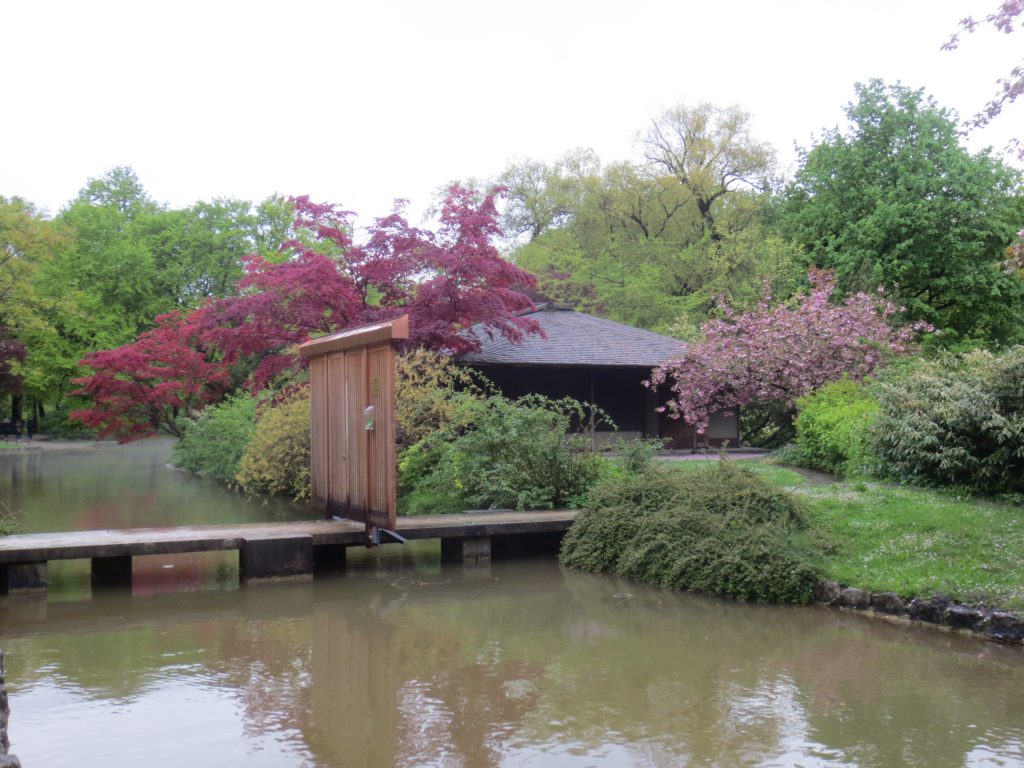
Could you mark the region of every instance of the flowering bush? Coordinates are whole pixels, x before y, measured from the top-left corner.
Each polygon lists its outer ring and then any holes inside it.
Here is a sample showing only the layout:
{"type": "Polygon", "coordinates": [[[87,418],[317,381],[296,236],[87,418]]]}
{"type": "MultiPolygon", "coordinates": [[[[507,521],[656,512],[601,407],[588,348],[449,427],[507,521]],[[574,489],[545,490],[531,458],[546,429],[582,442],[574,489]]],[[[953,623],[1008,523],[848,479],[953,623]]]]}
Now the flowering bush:
{"type": "Polygon", "coordinates": [[[876,297],[860,292],[834,304],[830,301],[835,287],[831,274],[813,271],[809,276],[813,288],[795,307],[783,304],[772,307],[766,295],[756,311],[737,315],[725,309],[725,319],[709,321],[702,326],[702,339],[689,345],[686,356],[653,370],[649,386],[669,385],[674,395],[665,406],[669,413],[695,426],[701,435],[707,428],[712,413],[737,408],[753,402],[775,404],[791,414],[795,411],[797,400],[825,384],[845,377],[858,381],[870,375],[884,360],[910,351],[915,333],[928,327],[921,323],[894,329],[889,322],[901,309],[885,299],[881,289],[876,297]]]}

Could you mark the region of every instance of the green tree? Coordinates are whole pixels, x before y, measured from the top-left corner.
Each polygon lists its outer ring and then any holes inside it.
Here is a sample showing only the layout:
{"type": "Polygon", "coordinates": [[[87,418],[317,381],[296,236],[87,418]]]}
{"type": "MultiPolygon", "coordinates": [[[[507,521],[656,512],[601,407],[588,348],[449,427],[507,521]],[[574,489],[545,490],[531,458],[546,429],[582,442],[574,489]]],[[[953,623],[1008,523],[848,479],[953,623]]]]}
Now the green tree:
{"type": "Polygon", "coordinates": [[[857,100],[846,108],[850,129],[826,131],[820,142],[802,154],[801,166],[786,193],[781,230],[803,244],[813,265],[835,269],[840,290],[847,293],[884,286],[905,309],[909,319],[923,320],[954,335],[1000,340],[1020,333],[1024,283],[996,266],[1012,238],[1020,208],[1020,176],[986,151],[972,155],[961,145],[955,117],[920,90],[875,81],[857,85],[857,100]]]}
{"type": "Polygon", "coordinates": [[[25,356],[12,365],[17,384],[16,391],[4,392],[15,396],[14,409],[22,393],[38,401],[48,394],[53,385],[49,354],[50,344],[57,335],[56,324],[62,300],[39,289],[39,278],[57,254],[69,246],[70,240],[65,230],[59,225],[40,216],[31,204],[18,198],[7,199],[0,197],[0,331],[24,348],[25,356]]]}
{"type": "Polygon", "coordinates": [[[761,227],[775,163],[773,149],[751,137],[749,115],[736,107],[721,109],[708,103],[690,107],[681,104],[658,117],[640,140],[645,162],[615,162],[603,168],[591,151],[575,150],[553,164],[521,160],[495,181],[509,187],[509,201],[503,222],[515,242],[514,261],[536,275],[542,296],[626,323],[659,330],[694,329],[714,311],[717,297],[726,296],[742,307],[760,298],[764,281],[787,295],[804,282],[798,248],[761,227]]]}
{"type": "Polygon", "coordinates": [[[578,148],[567,153],[553,163],[527,159],[510,164],[489,186],[500,186],[506,188],[506,204],[500,222],[504,235],[514,240],[525,236],[530,242],[553,228],[566,226],[572,221],[582,206],[586,191],[600,171],[600,162],[593,150],[578,148]]]}
{"type": "MultiPolygon", "coordinates": [[[[236,294],[238,281],[243,275],[243,257],[254,253],[274,258],[280,243],[288,239],[293,215],[289,201],[274,196],[256,205],[240,200],[215,200],[176,210],[154,203],[131,168],[118,167],[88,182],[54,221],[37,224],[65,234],[33,272],[31,287],[42,322],[20,333],[28,351],[25,392],[59,402],[78,374],[78,360],[97,350],[117,347],[152,327],[156,316],[176,310],[193,310],[206,299],[236,294]]],[[[21,287],[17,295],[24,300],[29,294],[21,287]]],[[[31,303],[23,300],[16,307],[31,303]]]]}
{"type": "Polygon", "coordinates": [[[114,208],[128,221],[142,214],[152,212],[161,208],[149,196],[132,168],[127,166],[115,166],[102,176],[97,178],[90,178],[81,190],[75,202],[87,203],[92,206],[114,208]]]}
{"type": "Polygon", "coordinates": [[[196,308],[204,299],[234,295],[237,291],[237,283],[244,274],[243,258],[251,254],[272,256],[285,239],[294,216],[289,203],[278,198],[271,198],[254,207],[248,200],[216,199],[210,202],[201,201],[186,209],[152,212],[133,221],[133,228],[153,257],[157,292],[167,304],[158,311],[196,308]]]}
{"type": "Polygon", "coordinates": [[[756,140],[750,135],[750,114],[735,106],[722,108],[710,103],[702,103],[692,107],[681,104],[671,108],[655,119],[641,141],[645,157],[651,165],[672,177],[681,185],[696,206],[704,232],[716,241],[721,236],[717,223],[717,210],[728,196],[741,190],[766,190],[770,187],[775,165],[775,153],[770,145],[756,140]]]}

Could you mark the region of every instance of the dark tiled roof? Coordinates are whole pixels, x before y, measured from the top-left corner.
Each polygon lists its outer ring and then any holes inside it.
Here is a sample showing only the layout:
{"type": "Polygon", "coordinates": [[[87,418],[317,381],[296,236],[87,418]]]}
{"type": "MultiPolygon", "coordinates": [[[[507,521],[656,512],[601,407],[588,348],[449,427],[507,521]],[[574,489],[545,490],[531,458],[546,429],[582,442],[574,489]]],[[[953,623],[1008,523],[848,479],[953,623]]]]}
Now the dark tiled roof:
{"type": "Polygon", "coordinates": [[[538,322],[546,337],[528,335],[517,345],[500,336],[491,339],[476,325],[471,331],[481,343],[481,351],[465,353],[456,357],[459,363],[482,365],[555,365],[637,367],[652,368],[685,353],[685,345],[680,341],[655,333],[575,311],[543,307],[523,315],[538,322]]]}

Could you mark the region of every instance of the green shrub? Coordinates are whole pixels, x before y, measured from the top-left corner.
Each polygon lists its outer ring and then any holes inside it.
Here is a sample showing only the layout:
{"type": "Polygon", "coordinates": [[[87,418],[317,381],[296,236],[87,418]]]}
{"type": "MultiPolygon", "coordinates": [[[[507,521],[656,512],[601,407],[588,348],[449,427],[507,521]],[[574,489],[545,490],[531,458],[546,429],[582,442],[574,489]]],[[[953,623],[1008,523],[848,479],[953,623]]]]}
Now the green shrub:
{"type": "Polygon", "coordinates": [[[872,449],[880,458],[884,471],[896,479],[923,484],[954,486],[981,493],[1018,495],[1024,492],[1024,346],[1018,346],[998,355],[981,349],[960,355],[945,355],[933,360],[920,360],[879,381],[873,388],[880,404],[880,415],[868,435],[872,449]]]}
{"type": "Polygon", "coordinates": [[[54,407],[46,411],[45,415],[39,419],[38,432],[51,438],[66,439],[96,439],[96,431],[78,421],[68,419],[69,413],[77,408],[66,407],[54,407]]]}
{"type": "Polygon", "coordinates": [[[463,402],[456,423],[418,442],[404,453],[400,462],[401,513],[420,514],[475,508],[547,509],[577,505],[601,473],[604,461],[589,448],[582,436],[569,434],[574,424],[586,423],[589,415],[581,404],[569,399],[555,401],[534,394],[512,402],[498,395],[463,402]]]}
{"type": "Polygon", "coordinates": [[[642,473],[652,466],[659,451],[664,448],[665,441],[661,439],[638,439],[626,441],[619,440],[616,447],[620,454],[619,463],[624,473],[634,475],[642,473]]]}
{"type": "Polygon", "coordinates": [[[209,407],[185,423],[184,434],[173,450],[173,463],[177,466],[205,475],[227,486],[235,486],[241,459],[254,433],[257,411],[257,400],[245,392],[241,392],[217,405],[209,407]]]}
{"type": "Polygon", "coordinates": [[[843,476],[863,474],[869,461],[867,430],[877,417],[879,405],[863,385],[846,379],[826,385],[797,401],[798,415],[795,422],[798,459],[801,465],[843,476]]]}
{"type": "Polygon", "coordinates": [[[600,572],[614,572],[623,554],[637,534],[644,519],[669,506],[685,492],[686,480],[682,475],[651,466],[638,473],[615,477],[598,485],[591,493],[586,509],[576,519],[563,539],[560,555],[561,564],[585,570],[600,572]]]}
{"type": "Polygon", "coordinates": [[[453,363],[450,356],[422,349],[418,349],[398,356],[396,363],[396,438],[399,445],[410,446],[437,432],[459,423],[466,412],[463,404],[468,400],[479,400],[490,385],[479,374],[453,363]]]}
{"type": "Polygon", "coordinates": [[[800,500],[732,462],[722,461],[684,474],[670,474],[655,466],[636,476],[616,480],[594,490],[591,504],[576,520],[563,541],[560,559],[563,564],[590,570],[612,572],[649,583],[762,602],[807,602],[821,571],[816,564],[818,553],[807,533],[806,510],[800,500]]]}
{"type": "Polygon", "coordinates": [[[298,500],[310,498],[310,400],[307,386],[280,400],[266,403],[260,409],[252,436],[240,461],[236,482],[243,491],[254,494],[288,495],[298,500]]]}

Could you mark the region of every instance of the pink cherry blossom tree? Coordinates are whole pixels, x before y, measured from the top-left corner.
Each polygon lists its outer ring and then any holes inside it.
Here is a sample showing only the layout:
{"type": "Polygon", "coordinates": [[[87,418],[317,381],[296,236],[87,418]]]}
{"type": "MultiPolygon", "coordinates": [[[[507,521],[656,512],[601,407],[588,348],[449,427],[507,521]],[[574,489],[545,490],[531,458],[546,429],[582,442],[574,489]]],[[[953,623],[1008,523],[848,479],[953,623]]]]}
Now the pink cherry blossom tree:
{"type": "Polygon", "coordinates": [[[702,338],[689,346],[685,356],[653,370],[649,386],[668,386],[673,394],[663,410],[695,426],[701,435],[707,430],[711,414],[755,403],[776,405],[786,412],[795,413],[796,400],[826,383],[846,377],[860,380],[870,375],[880,363],[911,350],[915,333],[928,328],[923,324],[894,328],[890,323],[901,309],[885,298],[880,288],[878,296],[858,293],[833,304],[834,281],[830,272],[810,272],[811,290],[794,305],[782,304],[771,306],[767,291],[757,310],[736,316],[726,306],[724,319],[708,321],[702,327],[702,338]]]}
{"type": "MultiPolygon", "coordinates": [[[[996,93],[980,112],[966,122],[966,129],[979,128],[988,124],[1008,106],[1024,93],[1024,60],[1016,66],[1005,76],[998,80],[996,93]]],[[[1024,28],[1024,0],[1001,0],[995,10],[981,19],[966,17],[960,21],[960,31],[972,33],[982,26],[990,26],[1005,34],[1010,34],[1017,30],[1024,28]]],[[[958,48],[961,42],[960,32],[952,34],[943,47],[946,51],[958,48]]],[[[1018,138],[1011,141],[1011,148],[1016,150],[1020,158],[1024,160],[1024,143],[1018,138]]]]}

